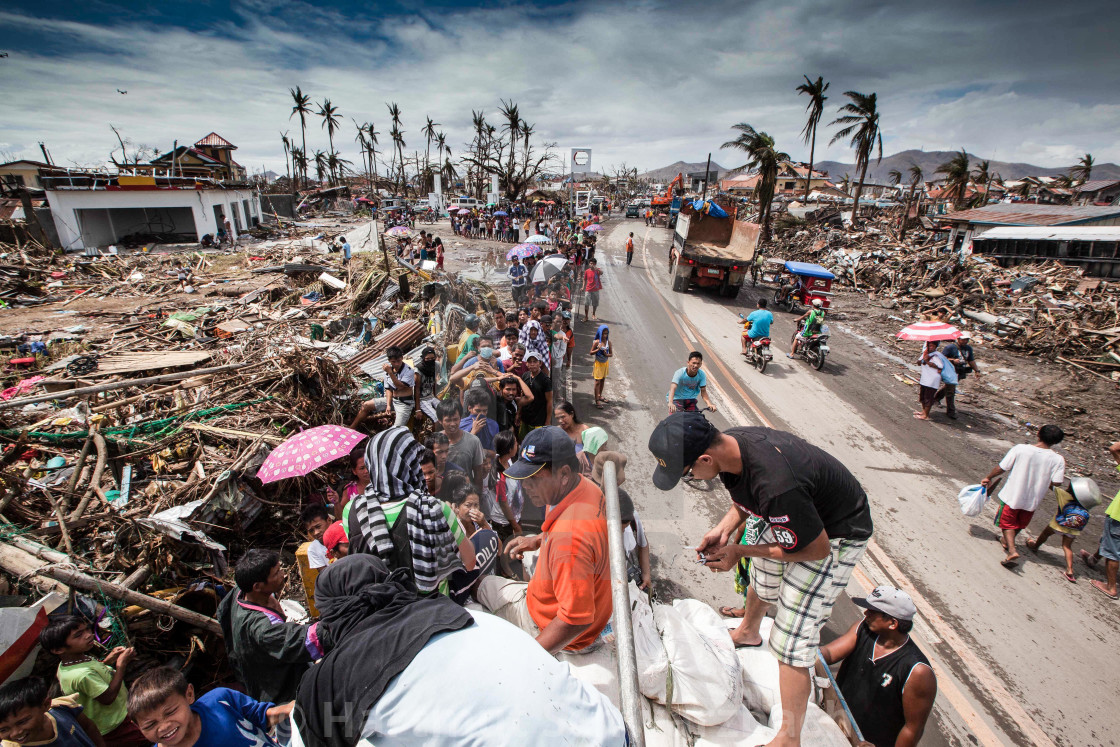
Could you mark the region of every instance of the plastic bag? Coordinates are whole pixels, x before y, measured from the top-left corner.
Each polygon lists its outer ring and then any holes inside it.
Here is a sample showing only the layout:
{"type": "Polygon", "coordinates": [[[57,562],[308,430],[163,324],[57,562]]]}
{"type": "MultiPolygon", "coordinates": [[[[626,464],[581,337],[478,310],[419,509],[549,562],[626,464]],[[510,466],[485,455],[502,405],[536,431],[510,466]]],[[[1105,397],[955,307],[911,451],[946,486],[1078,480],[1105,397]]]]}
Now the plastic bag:
{"type": "Polygon", "coordinates": [[[977,484],[968,486],[961,490],[958,496],[958,500],[962,514],[966,516],[975,517],[981,514],[988,498],[986,488],[981,485],[977,484]]]}

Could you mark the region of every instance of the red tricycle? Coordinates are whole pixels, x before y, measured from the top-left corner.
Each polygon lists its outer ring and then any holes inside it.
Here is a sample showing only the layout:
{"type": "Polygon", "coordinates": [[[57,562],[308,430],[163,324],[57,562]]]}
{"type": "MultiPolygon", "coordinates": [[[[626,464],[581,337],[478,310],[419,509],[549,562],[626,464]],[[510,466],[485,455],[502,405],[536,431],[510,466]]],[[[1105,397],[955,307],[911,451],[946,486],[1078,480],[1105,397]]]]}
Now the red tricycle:
{"type": "Polygon", "coordinates": [[[779,278],[773,304],[777,307],[783,307],[794,313],[801,306],[809,307],[815,299],[821,299],[826,310],[830,305],[831,285],[836,276],[818,264],[786,261],[784,265],[785,271],[779,278]]]}

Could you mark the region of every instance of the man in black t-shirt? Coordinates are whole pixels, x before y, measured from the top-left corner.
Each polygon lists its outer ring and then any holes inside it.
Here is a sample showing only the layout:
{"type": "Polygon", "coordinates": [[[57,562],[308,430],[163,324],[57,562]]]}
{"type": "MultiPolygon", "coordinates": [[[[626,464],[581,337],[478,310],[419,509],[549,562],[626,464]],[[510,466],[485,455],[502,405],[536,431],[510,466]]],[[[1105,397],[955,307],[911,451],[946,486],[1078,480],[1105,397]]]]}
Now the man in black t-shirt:
{"type": "Polygon", "coordinates": [[[520,420],[519,440],[523,440],[527,433],[536,428],[551,424],[553,409],[552,403],[553,399],[551,378],[544,372],[543,363],[540,355],[534,351],[529,351],[526,356],[526,363],[528,370],[522,377],[533,397],[532,401],[522,406],[520,420]]]}
{"type": "Polygon", "coordinates": [[[834,602],[845,587],[874,530],[866,495],[856,478],[834,457],[790,433],[760,427],[733,428],[722,434],[699,413],[681,412],[669,416],[656,427],[647,445],[658,461],[652,480],[661,490],[670,490],[683,476],[710,481],[718,476],[732,497],[732,507],[716,527],[706,534],[697,548],[698,559],[714,571],[730,571],[743,558],[750,558],[750,579],[743,622],[730,636],[738,647],[761,646],[760,623],[770,605],[778,606],[768,644],[779,662],[783,726],[776,742],[798,744],[810,690],[810,670],[815,664],[821,628],[829,619],[834,602]],[[730,544],[735,528],[752,514],[762,518],[769,526],[757,545],[730,544]]]}

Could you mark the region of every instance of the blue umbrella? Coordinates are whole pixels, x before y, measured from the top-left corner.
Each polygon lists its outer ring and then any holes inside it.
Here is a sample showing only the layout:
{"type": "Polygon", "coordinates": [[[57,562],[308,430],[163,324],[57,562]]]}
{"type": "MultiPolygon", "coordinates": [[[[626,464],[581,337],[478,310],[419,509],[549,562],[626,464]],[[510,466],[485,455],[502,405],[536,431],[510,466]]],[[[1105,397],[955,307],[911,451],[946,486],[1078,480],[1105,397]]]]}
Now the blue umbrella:
{"type": "Polygon", "coordinates": [[[492,214],[495,216],[507,217],[508,213],[504,211],[496,211],[492,214]]]}

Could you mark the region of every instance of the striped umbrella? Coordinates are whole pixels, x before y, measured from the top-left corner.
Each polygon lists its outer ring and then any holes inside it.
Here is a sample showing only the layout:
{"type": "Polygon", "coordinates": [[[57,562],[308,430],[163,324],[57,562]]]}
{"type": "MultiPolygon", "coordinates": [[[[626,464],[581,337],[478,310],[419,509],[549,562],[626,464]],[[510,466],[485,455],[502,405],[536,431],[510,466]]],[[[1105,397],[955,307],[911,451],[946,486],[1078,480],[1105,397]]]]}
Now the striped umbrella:
{"type": "Polygon", "coordinates": [[[907,326],[897,334],[897,338],[903,340],[926,341],[924,342],[957,339],[961,333],[957,328],[944,322],[930,321],[924,321],[907,326]]]}

